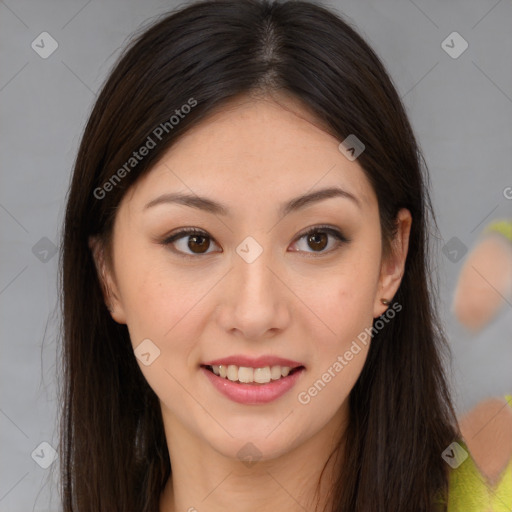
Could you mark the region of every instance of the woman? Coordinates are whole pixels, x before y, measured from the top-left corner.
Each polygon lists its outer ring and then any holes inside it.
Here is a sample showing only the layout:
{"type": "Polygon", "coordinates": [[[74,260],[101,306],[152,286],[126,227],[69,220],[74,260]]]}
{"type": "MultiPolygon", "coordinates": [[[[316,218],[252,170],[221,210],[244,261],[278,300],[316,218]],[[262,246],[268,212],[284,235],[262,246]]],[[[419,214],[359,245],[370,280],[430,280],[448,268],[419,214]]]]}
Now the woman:
{"type": "Polygon", "coordinates": [[[162,18],[138,35],[116,64],[97,99],[81,141],[68,198],[63,241],[63,399],[61,453],[64,511],[276,510],[413,511],[446,510],[450,477],[465,452],[442,367],[447,348],[436,310],[428,260],[429,198],[419,148],[396,90],[377,56],[351,27],[329,10],[310,3],[245,0],[197,2],[162,18]]]}

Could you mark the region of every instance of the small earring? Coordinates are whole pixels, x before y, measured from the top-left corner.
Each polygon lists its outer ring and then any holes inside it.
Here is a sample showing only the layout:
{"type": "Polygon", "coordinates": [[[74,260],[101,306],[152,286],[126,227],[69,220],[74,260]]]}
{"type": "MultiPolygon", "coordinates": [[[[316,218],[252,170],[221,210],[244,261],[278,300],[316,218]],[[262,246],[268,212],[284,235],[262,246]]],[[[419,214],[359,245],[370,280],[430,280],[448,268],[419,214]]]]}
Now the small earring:
{"type": "Polygon", "coordinates": [[[390,303],[390,301],[384,298],[381,298],[380,300],[382,304],[387,305],[391,304],[390,303]]]}

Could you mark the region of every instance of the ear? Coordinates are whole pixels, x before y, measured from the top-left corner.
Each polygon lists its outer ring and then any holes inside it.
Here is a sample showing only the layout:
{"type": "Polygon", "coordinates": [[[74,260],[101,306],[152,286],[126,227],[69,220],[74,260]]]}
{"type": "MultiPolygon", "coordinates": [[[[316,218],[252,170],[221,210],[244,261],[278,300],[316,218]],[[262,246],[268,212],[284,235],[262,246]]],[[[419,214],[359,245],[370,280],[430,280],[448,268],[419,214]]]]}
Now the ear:
{"type": "Polygon", "coordinates": [[[119,296],[119,294],[112,271],[106,261],[104,245],[103,241],[98,237],[90,236],[88,242],[96,268],[98,278],[102,291],[106,307],[115,321],[121,324],[126,324],[125,314],[119,296]]]}
{"type": "Polygon", "coordinates": [[[390,254],[382,262],[377,292],[374,304],[374,318],[381,316],[386,310],[388,306],[381,303],[381,297],[391,301],[399,287],[404,273],[405,263],[408,250],[410,230],[412,222],[412,217],[408,209],[402,208],[398,213],[396,218],[397,230],[394,240],[392,241],[390,254]]]}

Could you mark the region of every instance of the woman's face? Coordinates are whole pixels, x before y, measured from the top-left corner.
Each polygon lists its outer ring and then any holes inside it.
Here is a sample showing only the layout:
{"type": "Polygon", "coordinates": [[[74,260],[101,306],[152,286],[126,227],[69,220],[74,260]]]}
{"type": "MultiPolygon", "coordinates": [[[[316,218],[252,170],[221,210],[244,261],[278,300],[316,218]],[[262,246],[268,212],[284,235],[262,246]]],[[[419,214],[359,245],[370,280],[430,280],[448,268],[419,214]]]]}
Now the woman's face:
{"type": "Polygon", "coordinates": [[[345,422],[347,412],[347,398],[364,365],[369,346],[372,320],[387,311],[380,298],[392,298],[399,285],[407,249],[410,216],[402,209],[396,260],[381,262],[381,236],[376,196],[357,161],[349,161],[338,148],[340,141],[314,126],[314,118],[291,99],[282,98],[292,113],[272,101],[246,97],[232,102],[185,134],[149,173],[139,180],[125,196],[117,212],[112,239],[112,268],[106,271],[112,295],[112,317],[127,325],[140,369],[160,400],[166,432],[186,432],[189,439],[228,457],[242,457],[238,450],[253,451],[265,460],[277,457],[345,422]],[[340,194],[296,200],[325,189],[338,189],[340,194]],[[188,200],[172,201],[177,194],[187,195],[188,200]],[[216,375],[204,365],[217,363],[216,375]],[[185,228],[199,231],[175,236],[185,228]],[[303,235],[316,226],[316,233],[303,235]]]}

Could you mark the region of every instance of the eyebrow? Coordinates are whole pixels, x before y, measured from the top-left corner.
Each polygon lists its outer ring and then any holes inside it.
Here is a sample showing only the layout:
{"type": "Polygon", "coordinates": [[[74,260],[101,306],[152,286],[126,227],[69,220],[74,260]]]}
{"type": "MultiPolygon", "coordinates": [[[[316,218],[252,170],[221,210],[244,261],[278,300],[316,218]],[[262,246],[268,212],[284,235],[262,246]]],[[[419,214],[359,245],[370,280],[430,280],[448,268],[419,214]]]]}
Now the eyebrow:
{"type": "MultiPolygon", "coordinates": [[[[217,215],[230,216],[231,212],[229,208],[209,198],[200,196],[181,193],[167,193],[157,197],[145,205],[144,210],[160,204],[178,204],[198,209],[217,215]]],[[[292,212],[297,211],[317,202],[328,199],[337,197],[349,199],[361,209],[361,204],[358,198],[349,192],[337,187],[330,187],[296,197],[282,204],[279,210],[280,216],[284,216],[292,212]]]]}

